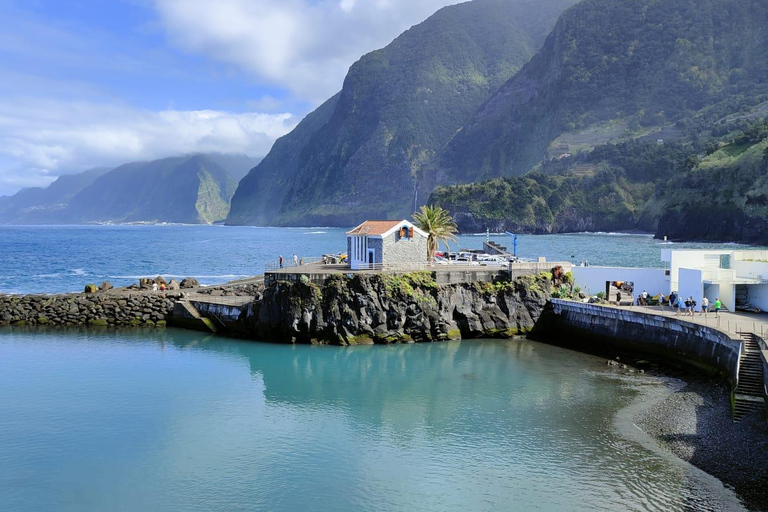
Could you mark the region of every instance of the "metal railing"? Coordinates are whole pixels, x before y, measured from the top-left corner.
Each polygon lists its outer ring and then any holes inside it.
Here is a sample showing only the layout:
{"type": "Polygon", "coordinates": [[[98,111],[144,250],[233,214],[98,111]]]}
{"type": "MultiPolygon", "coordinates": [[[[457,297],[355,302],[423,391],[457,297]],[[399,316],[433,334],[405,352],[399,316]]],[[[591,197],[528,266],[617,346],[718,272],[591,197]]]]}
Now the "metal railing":
{"type": "Polygon", "coordinates": [[[295,264],[292,258],[285,259],[281,265],[279,261],[275,262],[269,262],[265,264],[265,272],[272,272],[285,269],[296,268],[314,264],[322,264],[322,258],[313,257],[311,258],[298,258],[295,264]]]}

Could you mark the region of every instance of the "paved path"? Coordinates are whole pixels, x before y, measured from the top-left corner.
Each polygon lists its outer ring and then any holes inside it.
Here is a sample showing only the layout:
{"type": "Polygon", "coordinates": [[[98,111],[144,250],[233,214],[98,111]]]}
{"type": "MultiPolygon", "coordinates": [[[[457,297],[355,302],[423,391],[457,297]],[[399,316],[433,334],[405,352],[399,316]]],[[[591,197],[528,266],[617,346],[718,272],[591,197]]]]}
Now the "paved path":
{"type": "Polygon", "coordinates": [[[729,312],[721,311],[718,318],[713,311],[704,316],[697,312],[693,317],[684,315],[677,316],[677,312],[666,306],[621,306],[621,309],[627,309],[676,318],[698,324],[718,328],[721,330],[734,334],[741,332],[750,332],[758,335],[764,338],[768,335],[768,314],[764,313],[729,312]]]}

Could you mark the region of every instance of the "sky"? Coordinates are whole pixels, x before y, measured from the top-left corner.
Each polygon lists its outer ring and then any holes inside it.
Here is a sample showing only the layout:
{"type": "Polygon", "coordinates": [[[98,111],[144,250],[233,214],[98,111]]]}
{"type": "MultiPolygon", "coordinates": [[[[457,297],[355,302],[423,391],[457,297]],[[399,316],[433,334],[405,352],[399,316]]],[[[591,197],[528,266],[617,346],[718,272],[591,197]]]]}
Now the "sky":
{"type": "Polygon", "coordinates": [[[60,176],[98,167],[114,167],[127,162],[209,151],[244,153],[254,157],[265,156],[274,141],[291,130],[309,112],[341,89],[346,72],[362,55],[385,45],[405,30],[427,18],[437,10],[458,0],[0,0],[0,195],[11,195],[23,187],[45,186],[60,176]]]}

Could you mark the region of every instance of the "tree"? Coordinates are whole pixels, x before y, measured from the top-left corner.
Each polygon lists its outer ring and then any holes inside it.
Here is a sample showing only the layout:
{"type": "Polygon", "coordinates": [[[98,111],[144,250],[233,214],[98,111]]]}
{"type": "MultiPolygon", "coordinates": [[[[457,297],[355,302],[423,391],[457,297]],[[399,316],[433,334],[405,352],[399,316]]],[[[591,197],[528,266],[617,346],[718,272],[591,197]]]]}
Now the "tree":
{"type": "Polygon", "coordinates": [[[428,234],[428,259],[430,263],[434,261],[434,254],[438,247],[439,242],[443,242],[447,248],[448,241],[456,241],[457,227],[448,212],[439,206],[433,205],[427,205],[421,207],[420,211],[413,214],[413,218],[417,226],[428,234]]]}

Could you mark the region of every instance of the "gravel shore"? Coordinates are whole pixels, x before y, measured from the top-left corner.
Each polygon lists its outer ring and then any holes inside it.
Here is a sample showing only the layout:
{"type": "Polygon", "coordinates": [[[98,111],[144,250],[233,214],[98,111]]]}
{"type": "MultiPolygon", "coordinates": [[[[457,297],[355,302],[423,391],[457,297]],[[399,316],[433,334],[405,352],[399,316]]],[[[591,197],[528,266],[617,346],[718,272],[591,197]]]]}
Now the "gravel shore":
{"type": "Polygon", "coordinates": [[[668,385],[673,391],[670,396],[644,410],[635,419],[636,425],[677,456],[719,479],[726,485],[734,489],[750,509],[768,511],[768,424],[765,417],[765,410],[754,411],[742,419],[741,423],[733,423],[730,408],[730,393],[727,384],[700,377],[685,376],[681,378],[684,384],[670,381],[668,385]]]}

